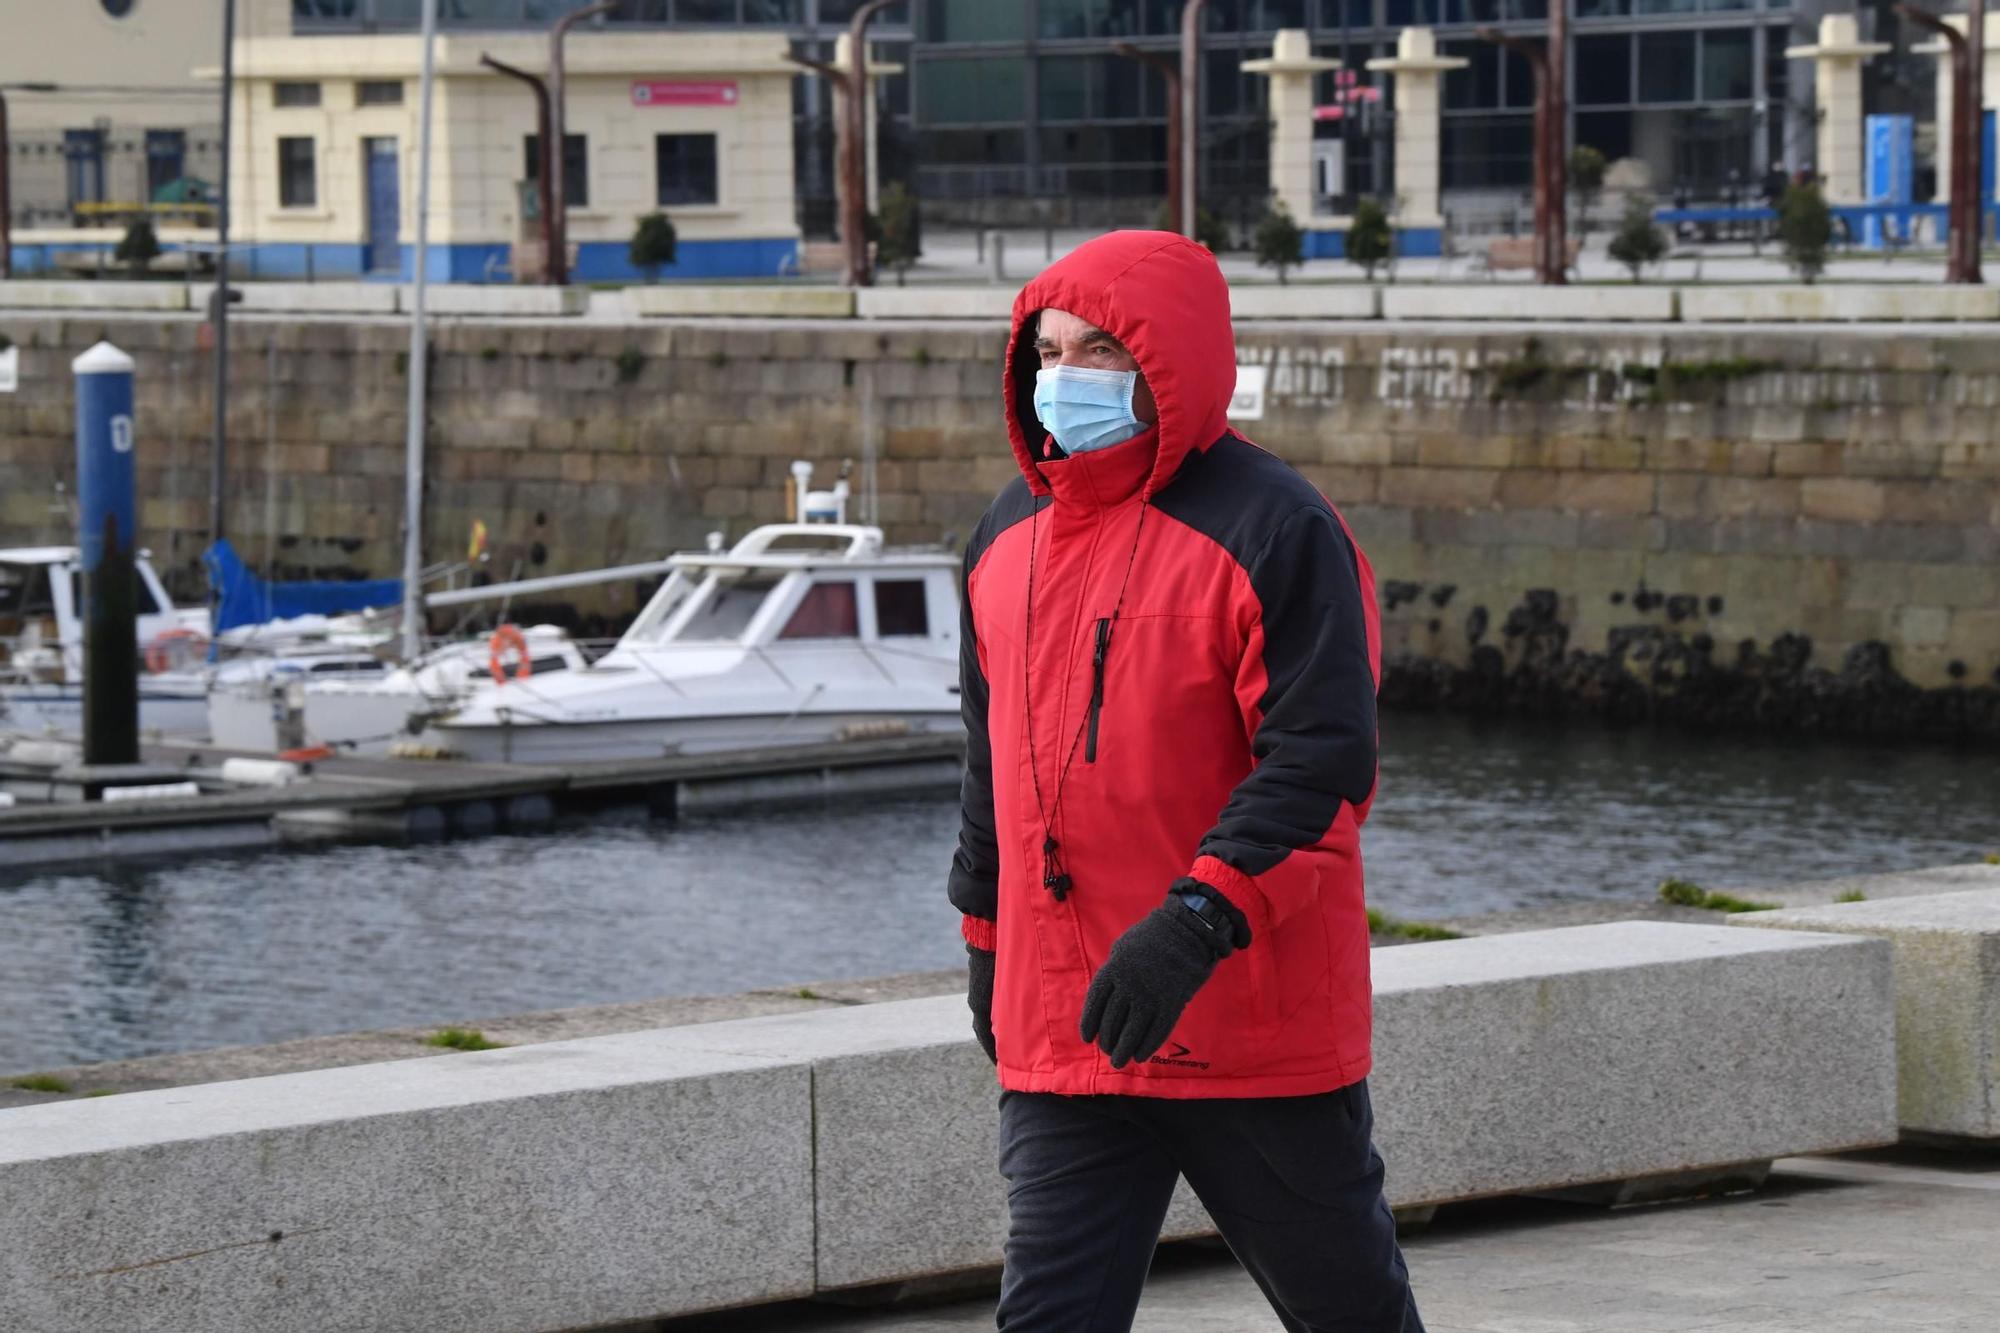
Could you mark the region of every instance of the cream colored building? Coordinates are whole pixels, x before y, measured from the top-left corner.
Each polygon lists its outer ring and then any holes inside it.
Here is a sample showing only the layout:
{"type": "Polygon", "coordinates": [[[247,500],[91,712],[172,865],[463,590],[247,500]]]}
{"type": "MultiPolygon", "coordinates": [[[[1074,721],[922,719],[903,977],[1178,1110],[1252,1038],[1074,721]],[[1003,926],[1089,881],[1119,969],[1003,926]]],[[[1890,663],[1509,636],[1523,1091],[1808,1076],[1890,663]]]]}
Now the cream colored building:
{"type": "MultiPolygon", "coordinates": [[[[585,26],[567,42],[568,232],[576,281],[630,278],[629,243],[640,216],[665,211],[678,233],[678,254],[668,276],[773,276],[797,269],[799,236],[795,215],[791,61],[783,33],[742,31],[601,31],[585,26]]],[[[242,270],[256,277],[410,276],[415,228],[420,37],[391,35],[249,37],[237,43],[231,206],[232,239],[243,242],[242,270]]],[[[509,281],[515,243],[536,241],[530,144],[537,130],[535,98],[524,84],[480,65],[483,54],[538,75],[546,73],[548,40],[537,33],[446,31],[437,37],[430,242],[432,280],[509,281]]]]}

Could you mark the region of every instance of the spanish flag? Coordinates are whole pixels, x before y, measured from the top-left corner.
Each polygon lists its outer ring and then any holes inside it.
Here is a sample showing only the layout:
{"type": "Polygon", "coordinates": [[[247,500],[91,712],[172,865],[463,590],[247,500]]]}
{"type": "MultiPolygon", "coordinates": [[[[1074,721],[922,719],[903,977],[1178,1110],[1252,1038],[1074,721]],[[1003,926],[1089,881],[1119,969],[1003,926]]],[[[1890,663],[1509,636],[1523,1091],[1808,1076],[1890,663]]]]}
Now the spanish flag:
{"type": "Polygon", "coordinates": [[[485,549],[487,542],[488,530],[483,521],[475,519],[472,526],[467,555],[468,562],[478,561],[485,549]]]}

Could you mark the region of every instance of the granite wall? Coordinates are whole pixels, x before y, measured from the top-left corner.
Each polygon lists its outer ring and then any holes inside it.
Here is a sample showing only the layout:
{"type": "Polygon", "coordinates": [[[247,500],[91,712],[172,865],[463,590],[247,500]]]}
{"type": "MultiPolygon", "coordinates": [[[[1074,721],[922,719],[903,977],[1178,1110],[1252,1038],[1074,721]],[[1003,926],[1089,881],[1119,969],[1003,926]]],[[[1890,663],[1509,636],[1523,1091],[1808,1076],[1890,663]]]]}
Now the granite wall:
{"type": "MultiPolygon", "coordinates": [[[[1608,327],[1478,332],[1274,323],[1239,328],[1240,359],[1272,367],[1264,415],[1241,428],[1306,471],[1345,511],[1374,561],[1382,593],[1391,702],[1513,711],[1577,711],[1828,731],[2000,735],[2000,339],[1979,329],[1939,336],[1879,328],[1626,331],[1608,327]]],[[[447,323],[434,341],[427,530],[431,560],[461,559],[475,519],[493,534],[487,576],[504,579],[644,559],[781,515],[790,460],[873,459],[877,514],[894,541],[964,534],[1014,467],[997,420],[1000,331],[968,325],[710,321],[632,325],[447,323]]],[[[398,561],[407,352],[399,323],[240,321],[233,334],[229,532],[249,559],[288,577],[392,573],[398,561]]],[[[207,520],[211,360],[194,321],[75,317],[0,321],[22,352],[20,392],[0,398],[0,544],[62,539],[72,452],[68,358],[105,335],[138,357],[144,537],[183,589],[195,589],[207,520]]],[[[601,631],[631,611],[638,589],[612,589],[574,607],[584,628],[601,631]]]]}

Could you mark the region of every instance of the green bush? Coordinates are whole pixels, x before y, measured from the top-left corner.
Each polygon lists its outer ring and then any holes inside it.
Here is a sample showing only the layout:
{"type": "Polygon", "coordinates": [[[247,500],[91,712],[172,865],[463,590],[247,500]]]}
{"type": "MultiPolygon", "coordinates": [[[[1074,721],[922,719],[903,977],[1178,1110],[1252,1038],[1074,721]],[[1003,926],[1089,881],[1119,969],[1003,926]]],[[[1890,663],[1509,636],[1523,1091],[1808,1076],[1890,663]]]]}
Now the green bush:
{"type": "Polygon", "coordinates": [[[629,255],[631,264],[646,274],[649,281],[657,281],[660,267],[676,262],[677,234],[674,225],[664,213],[655,212],[639,218],[630,246],[629,255]]]}
{"type": "Polygon", "coordinates": [[[1788,187],[1779,204],[1778,233],[1787,261],[1803,282],[1811,284],[1824,269],[1833,228],[1832,214],[1818,186],[1809,184],[1794,184],[1788,187]]]}
{"type": "Polygon", "coordinates": [[[1622,219],[1609,244],[1609,255],[1629,270],[1635,282],[1643,281],[1643,267],[1657,262],[1667,253],[1668,243],[1665,236],[1653,220],[1653,201],[1650,197],[1634,193],[1627,198],[1622,219]]]}
{"type": "MultiPolygon", "coordinates": [[[[1231,248],[1227,226],[1219,216],[1205,208],[1198,208],[1194,239],[1218,255],[1231,248]]],[[[1171,230],[1171,208],[1164,201],[1155,214],[1155,228],[1161,230],[1171,230]]]]}
{"type": "Polygon", "coordinates": [[[921,225],[918,201],[901,183],[890,183],[881,193],[876,223],[877,263],[896,272],[899,287],[904,285],[908,269],[921,255],[921,225]]]}
{"type": "Polygon", "coordinates": [[[1572,150],[1567,161],[1567,173],[1569,188],[1576,195],[1578,207],[1576,233],[1579,237],[1588,235],[1591,212],[1601,192],[1608,165],[1604,153],[1588,145],[1580,145],[1572,150]]]}
{"type": "Polygon", "coordinates": [[[1287,282],[1289,269],[1304,262],[1304,232],[1281,201],[1266,211],[1258,223],[1252,243],[1258,265],[1274,268],[1281,286],[1287,282]]]}
{"type": "Polygon", "coordinates": [[[163,253],[151,220],[142,218],[131,224],[117,246],[113,256],[117,261],[128,265],[135,276],[145,272],[151,261],[163,253]]]}
{"type": "Polygon", "coordinates": [[[1346,257],[1363,268],[1365,277],[1371,282],[1374,278],[1376,268],[1391,257],[1393,236],[1387,212],[1378,200],[1365,196],[1357,203],[1345,242],[1346,257]]]}

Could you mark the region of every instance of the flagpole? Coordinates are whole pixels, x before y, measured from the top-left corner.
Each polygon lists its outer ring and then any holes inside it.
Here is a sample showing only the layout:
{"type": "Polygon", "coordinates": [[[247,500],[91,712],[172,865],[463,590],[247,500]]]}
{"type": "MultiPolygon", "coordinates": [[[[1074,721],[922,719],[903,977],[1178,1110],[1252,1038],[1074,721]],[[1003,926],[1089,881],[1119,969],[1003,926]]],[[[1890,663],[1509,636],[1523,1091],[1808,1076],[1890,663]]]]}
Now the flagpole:
{"type": "Polygon", "coordinates": [[[415,222],[406,440],[405,547],[403,573],[403,655],[406,662],[414,661],[422,651],[424,605],[421,585],[425,426],[427,390],[427,330],[425,310],[430,193],[437,0],[423,0],[418,165],[418,196],[415,222]]]}

